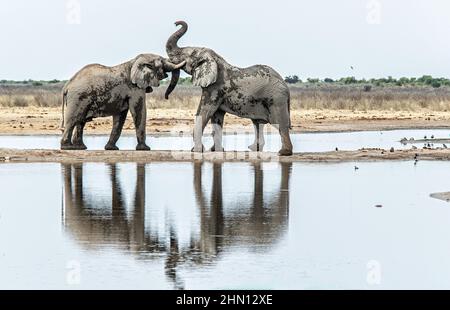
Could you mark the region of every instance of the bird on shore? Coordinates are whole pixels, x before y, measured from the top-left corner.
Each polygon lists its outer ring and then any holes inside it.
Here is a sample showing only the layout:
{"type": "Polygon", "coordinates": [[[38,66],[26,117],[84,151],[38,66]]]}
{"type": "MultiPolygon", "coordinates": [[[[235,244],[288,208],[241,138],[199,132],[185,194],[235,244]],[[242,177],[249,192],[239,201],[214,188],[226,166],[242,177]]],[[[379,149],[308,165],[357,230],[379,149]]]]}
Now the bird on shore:
{"type": "Polygon", "coordinates": [[[417,147],[413,145],[412,148],[414,150],[418,149],[417,148],[417,147]]]}
{"type": "Polygon", "coordinates": [[[335,151],[338,151],[338,147],[337,148],[336,146],[335,151]]]}
{"type": "Polygon", "coordinates": [[[446,144],[443,144],[443,146],[446,150],[447,148],[446,144]]]}
{"type": "Polygon", "coordinates": [[[432,134],[431,139],[434,139],[434,135],[433,136],[432,134]]]}
{"type": "Polygon", "coordinates": [[[358,170],[360,168],[358,166],[354,166],[354,170],[358,170]]]}
{"type": "Polygon", "coordinates": [[[424,139],[427,139],[427,136],[425,134],[424,139]]]}

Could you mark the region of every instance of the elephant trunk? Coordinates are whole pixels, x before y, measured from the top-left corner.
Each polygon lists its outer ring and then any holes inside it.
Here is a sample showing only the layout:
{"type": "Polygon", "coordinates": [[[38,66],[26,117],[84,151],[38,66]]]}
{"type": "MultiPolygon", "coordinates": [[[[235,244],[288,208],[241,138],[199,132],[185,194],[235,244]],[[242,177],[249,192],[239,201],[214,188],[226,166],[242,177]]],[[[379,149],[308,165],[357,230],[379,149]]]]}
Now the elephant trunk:
{"type": "Polygon", "coordinates": [[[170,94],[175,88],[178,82],[180,74],[180,69],[184,66],[186,62],[184,61],[178,64],[174,64],[167,60],[165,60],[164,63],[164,70],[167,72],[171,72],[171,81],[165,93],[165,99],[168,99],[170,94]]]}
{"type": "Polygon", "coordinates": [[[186,22],[182,21],[178,21],[174,23],[177,26],[181,25],[181,28],[179,29],[174,33],[170,36],[166,44],[166,51],[169,56],[175,51],[180,49],[178,45],[178,40],[185,34],[188,29],[188,26],[186,22]]]}
{"type": "Polygon", "coordinates": [[[165,93],[165,99],[169,99],[169,96],[175,88],[178,82],[180,74],[180,69],[175,69],[177,70],[172,71],[171,76],[171,81],[165,93]]]}

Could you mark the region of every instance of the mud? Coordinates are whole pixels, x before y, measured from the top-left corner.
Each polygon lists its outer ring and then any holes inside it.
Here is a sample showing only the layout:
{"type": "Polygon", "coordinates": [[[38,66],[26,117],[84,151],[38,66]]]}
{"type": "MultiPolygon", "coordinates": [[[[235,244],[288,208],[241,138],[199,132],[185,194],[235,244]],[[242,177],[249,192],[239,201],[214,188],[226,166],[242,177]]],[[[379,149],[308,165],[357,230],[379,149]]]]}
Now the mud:
{"type": "Polygon", "coordinates": [[[352,161],[356,162],[379,161],[414,161],[416,165],[422,160],[437,160],[446,161],[450,160],[450,150],[446,149],[395,150],[371,149],[362,149],[354,151],[311,152],[295,153],[291,156],[281,157],[275,153],[263,152],[217,152],[195,153],[187,151],[80,151],[45,150],[32,149],[28,150],[8,149],[0,149],[0,163],[11,162],[104,162],[112,163],[117,162],[140,162],[144,163],[153,162],[186,162],[199,161],[222,162],[268,162],[272,161],[289,162],[347,162],[352,161]]]}

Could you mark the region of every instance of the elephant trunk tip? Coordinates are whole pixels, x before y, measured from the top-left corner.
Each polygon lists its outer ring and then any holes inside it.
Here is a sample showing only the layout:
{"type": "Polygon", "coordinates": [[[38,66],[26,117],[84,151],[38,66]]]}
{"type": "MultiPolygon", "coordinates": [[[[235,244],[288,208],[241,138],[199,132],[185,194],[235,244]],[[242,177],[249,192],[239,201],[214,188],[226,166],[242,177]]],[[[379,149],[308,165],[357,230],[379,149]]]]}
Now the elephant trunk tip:
{"type": "Polygon", "coordinates": [[[181,24],[181,28],[179,29],[174,33],[170,36],[166,44],[166,50],[169,55],[173,51],[179,49],[178,45],[178,41],[186,32],[188,28],[187,22],[179,20],[181,21],[176,21],[175,24],[176,26],[180,26],[181,24]]]}

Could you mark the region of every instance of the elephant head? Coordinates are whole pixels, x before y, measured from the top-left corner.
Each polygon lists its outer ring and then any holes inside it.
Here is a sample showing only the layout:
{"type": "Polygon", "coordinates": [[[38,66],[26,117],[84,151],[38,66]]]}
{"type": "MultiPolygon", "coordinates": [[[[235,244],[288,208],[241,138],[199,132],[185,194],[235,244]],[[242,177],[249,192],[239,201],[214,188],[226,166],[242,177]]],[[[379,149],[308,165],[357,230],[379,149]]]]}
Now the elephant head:
{"type": "Polygon", "coordinates": [[[172,76],[171,81],[165,95],[166,99],[168,99],[169,94],[173,91],[178,81],[180,73],[180,69],[186,64],[182,61],[180,64],[175,64],[160,56],[151,54],[141,54],[135,58],[132,65],[130,74],[131,82],[140,88],[145,89],[147,93],[152,92],[152,87],[158,87],[160,83],[159,81],[168,77],[167,72],[172,72],[172,76]]]}
{"type": "Polygon", "coordinates": [[[183,68],[187,73],[192,75],[192,83],[197,86],[206,87],[215,83],[218,75],[218,62],[222,60],[215,52],[207,48],[202,48],[188,47],[180,48],[178,45],[178,40],[186,33],[188,26],[186,22],[182,21],[177,21],[174,25],[182,27],[170,36],[166,44],[166,50],[171,61],[180,62],[186,62],[183,68]]]}

